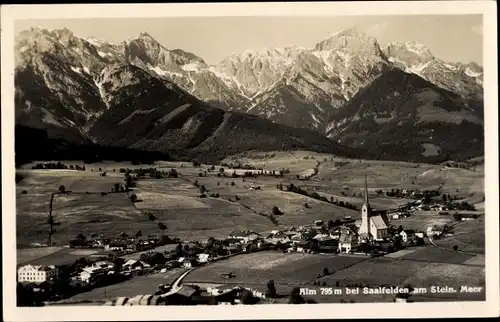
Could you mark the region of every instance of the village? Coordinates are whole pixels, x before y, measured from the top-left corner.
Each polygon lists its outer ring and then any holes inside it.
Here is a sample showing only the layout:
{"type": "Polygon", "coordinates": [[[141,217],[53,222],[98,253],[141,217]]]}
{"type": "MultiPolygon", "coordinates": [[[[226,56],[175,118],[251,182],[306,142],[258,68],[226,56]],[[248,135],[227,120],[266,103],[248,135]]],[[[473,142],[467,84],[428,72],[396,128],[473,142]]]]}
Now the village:
{"type": "MultiPolygon", "coordinates": [[[[480,215],[476,213],[470,214],[458,210],[470,210],[467,205],[456,203],[447,195],[437,199],[438,192],[433,194],[402,190],[385,192],[390,196],[410,196],[415,200],[394,209],[375,210],[370,204],[367,182],[365,175],[364,196],[360,219],[353,219],[350,215],[334,220],[312,220],[311,224],[258,232],[250,230],[235,230],[225,238],[210,238],[203,240],[189,240],[171,239],[163,234],[143,236],[141,231],[124,232],[112,239],[95,233],[87,236],[80,233],[65,246],[72,249],[99,249],[99,253],[90,257],[83,257],[70,264],[34,265],[28,264],[18,267],[18,299],[26,305],[38,305],[63,303],[76,295],[151,274],[162,274],[176,270],[178,277],[171,283],[160,284],[148,294],[131,297],[120,297],[106,301],[104,305],[172,305],[273,303],[278,297],[273,279],[268,281],[265,290],[253,288],[244,284],[221,287],[206,286],[201,287],[195,283],[183,283],[183,278],[198,268],[241,255],[260,252],[303,253],[337,257],[364,257],[369,258],[382,257],[405,249],[423,247],[437,239],[449,237],[454,234],[452,225],[432,225],[423,230],[397,224],[399,219],[411,217],[415,211],[435,211],[440,216],[452,217],[455,222],[477,219],[480,215]]],[[[287,296],[290,303],[304,303],[308,302],[295,287],[287,296]]],[[[218,271],[219,275],[230,283],[236,275],[230,269],[218,271]]],[[[330,274],[326,268],[323,272],[318,274],[318,278],[330,274]]],[[[253,185],[249,188],[253,190],[261,188],[253,185]]],[[[320,285],[320,281],[314,281],[312,285],[320,285]]],[[[168,176],[176,176],[171,170],[168,176]]],[[[454,251],[458,251],[458,246],[453,246],[454,251]]]]}

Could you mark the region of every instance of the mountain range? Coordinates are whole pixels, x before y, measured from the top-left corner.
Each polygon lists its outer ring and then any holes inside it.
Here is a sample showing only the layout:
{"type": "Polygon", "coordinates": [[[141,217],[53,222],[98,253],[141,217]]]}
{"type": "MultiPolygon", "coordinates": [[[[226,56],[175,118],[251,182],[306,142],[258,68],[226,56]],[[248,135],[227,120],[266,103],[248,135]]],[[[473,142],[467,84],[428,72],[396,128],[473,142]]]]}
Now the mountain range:
{"type": "Polygon", "coordinates": [[[16,38],[15,52],[16,124],[45,130],[49,137],[62,138],[76,143],[126,147],[179,154],[197,155],[210,153],[217,155],[251,149],[279,149],[302,148],[341,154],[360,153],[366,156],[379,155],[384,158],[457,157],[457,154],[474,156],[482,150],[482,67],[476,64],[448,63],[434,57],[425,46],[412,42],[402,43],[394,42],[381,47],[376,39],[354,28],[339,32],[309,48],[294,47],[266,49],[235,54],[214,65],[207,64],[201,57],[180,49],[167,49],[147,33],[117,44],[91,38],[78,37],[67,29],[49,31],[37,28],[22,31],[16,38]],[[406,152],[392,150],[367,152],[375,144],[386,144],[396,137],[392,131],[408,132],[409,128],[418,128],[418,134],[408,142],[406,152]],[[429,135],[429,129],[438,125],[451,131],[446,137],[429,135]],[[464,127],[473,129],[470,139],[452,131],[464,127]]]}

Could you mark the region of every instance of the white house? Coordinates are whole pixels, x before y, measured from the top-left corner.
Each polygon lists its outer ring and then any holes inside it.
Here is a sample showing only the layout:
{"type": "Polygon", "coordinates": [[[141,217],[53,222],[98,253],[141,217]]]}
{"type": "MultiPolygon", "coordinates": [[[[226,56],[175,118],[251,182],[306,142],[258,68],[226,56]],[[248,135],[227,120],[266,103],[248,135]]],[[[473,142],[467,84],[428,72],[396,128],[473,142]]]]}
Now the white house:
{"type": "Polygon", "coordinates": [[[197,264],[197,261],[194,259],[193,259],[182,257],[181,256],[178,260],[179,263],[185,268],[191,269],[189,268],[191,268],[197,264]]]}
{"type": "Polygon", "coordinates": [[[197,261],[200,263],[207,263],[210,259],[211,261],[211,256],[210,254],[202,253],[197,255],[197,261]]]}
{"type": "Polygon", "coordinates": [[[42,283],[48,281],[57,279],[59,275],[59,269],[52,265],[48,266],[44,265],[40,265],[36,266],[32,265],[26,265],[18,268],[18,282],[25,282],[42,283]]]}
{"type": "Polygon", "coordinates": [[[410,242],[416,239],[416,235],[414,230],[404,230],[402,231],[401,231],[400,235],[402,238],[403,242],[410,242]]]}

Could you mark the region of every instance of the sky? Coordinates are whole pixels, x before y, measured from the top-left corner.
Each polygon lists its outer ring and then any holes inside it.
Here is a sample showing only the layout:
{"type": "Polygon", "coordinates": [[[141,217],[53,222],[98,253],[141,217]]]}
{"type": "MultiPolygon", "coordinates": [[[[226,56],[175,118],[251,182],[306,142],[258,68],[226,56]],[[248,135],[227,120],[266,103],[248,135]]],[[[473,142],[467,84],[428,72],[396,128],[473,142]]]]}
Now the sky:
{"type": "Polygon", "coordinates": [[[15,25],[15,34],[31,27],[39,27],[49,29],[60,29],[66,27],[81,37],[93,37],[116,43],[138,36],[142,32],[147,32],[166,48],[171,49],[179,48],[193,53],[201,57],[209,64],[215,64],[231,54],[249,50],[260,50],[266,48],[297,46],[309,48],[334,33],[345,29],[355,27],[377,38],[381,46],[393,41],[414,41],[425,44],[436,57],[449,62],[475,62],[482,65],[483,61],[482,28],[482,15],[431,15],[419,16],[411,15],[405,16],[390,16],[273,17],[179,17],[157,18],[117,18],[16,20],[15,25]]]}

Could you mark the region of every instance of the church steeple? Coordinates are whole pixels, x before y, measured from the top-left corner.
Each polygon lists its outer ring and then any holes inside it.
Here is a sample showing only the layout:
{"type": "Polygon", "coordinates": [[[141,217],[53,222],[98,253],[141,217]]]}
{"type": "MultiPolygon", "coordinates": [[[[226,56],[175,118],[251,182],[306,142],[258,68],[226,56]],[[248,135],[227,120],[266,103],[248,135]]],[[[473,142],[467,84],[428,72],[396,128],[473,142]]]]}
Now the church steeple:
{"type": "Polygon", "coordinates": [[[359,231],[360,234],[367,234],[367,236],[370,236],[370,226],[371,224],[370,219],[371,215],[371,211],[369,203],[368,193],[367,182],[367,178],[365,174],[365,176],[364,203],[362,207],[361,212],[362,222],[359,231]]]}
{"type": "Polygon", "coordinates": [[[364,203],[368,208],[369,206],[368,189],[367,186],[367,176],[365,173],[365,184],[364,199],[364,203]]]}

